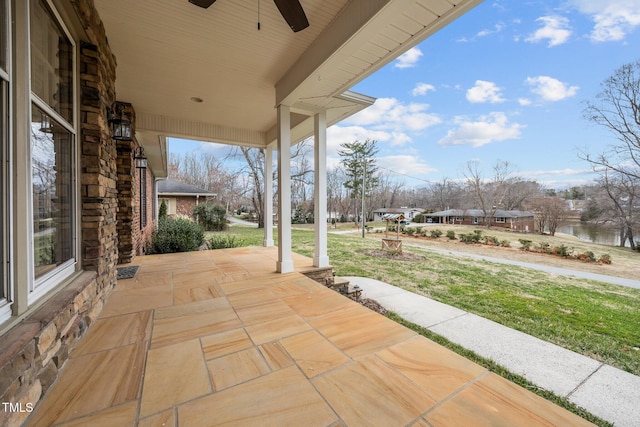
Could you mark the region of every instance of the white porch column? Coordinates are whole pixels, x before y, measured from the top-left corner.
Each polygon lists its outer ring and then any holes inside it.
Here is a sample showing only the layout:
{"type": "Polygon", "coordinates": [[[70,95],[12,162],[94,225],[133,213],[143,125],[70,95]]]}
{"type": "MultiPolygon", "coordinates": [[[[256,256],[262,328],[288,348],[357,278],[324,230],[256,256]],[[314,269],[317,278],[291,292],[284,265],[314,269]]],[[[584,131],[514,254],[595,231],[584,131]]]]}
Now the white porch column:
{"type": "Polygon", "coordinates": [[[272,169],[273,165],[273,148],[269,146],[264,150],[265,158],[264,185],[264,205],[263,209],[264,223],[264,234],[263,247],[270,247],[274,246],[273,233],[273,178],[272,180],[273,173],[272,169]]]}
{"type": "Polygon", "coordinates": [[[278,189],[279,193],[278,202],[278,252],[277,271],[281,273],[286,273],[294,271],[291,246],[291,177],[290,152],[291,143],[290,126],[290,106],[280,104],[277,108],[278,130],[278,189]]]}
{"type": "Polygon", "coordinates": [[[326,112],[323,110],[314,116],[314,187],[314,219],[315,241],[313,264],[316,267],[325,267],[329,265],[329,260],[327,252],[327,207],[326,142],[326,112]]]}

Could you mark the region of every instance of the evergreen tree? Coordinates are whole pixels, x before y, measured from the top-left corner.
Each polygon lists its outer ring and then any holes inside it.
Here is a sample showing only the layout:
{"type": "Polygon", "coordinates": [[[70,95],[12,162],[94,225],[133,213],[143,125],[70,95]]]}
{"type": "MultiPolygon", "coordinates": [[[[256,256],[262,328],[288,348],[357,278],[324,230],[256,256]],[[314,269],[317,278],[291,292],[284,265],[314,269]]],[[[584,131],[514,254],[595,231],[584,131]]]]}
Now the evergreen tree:
{"type": "MultiPolygon", "coordinates": [[[[347,179],[344,185],[350,192],[351,199],[362,200],[363,190],[366,197],[378,186],[379,182],[378,169],[375,156],[378,152],[377,141],[368,138],[363,142],[357,140],[353,142],[341,144],[338,153],[342,158],[341,162],[345,169],[347,179]]],[[[356,223],[358,220],[358,208],[356,207],[356,223]]],[[[356,203],[356,206],[360,204],[356,203]]]]}

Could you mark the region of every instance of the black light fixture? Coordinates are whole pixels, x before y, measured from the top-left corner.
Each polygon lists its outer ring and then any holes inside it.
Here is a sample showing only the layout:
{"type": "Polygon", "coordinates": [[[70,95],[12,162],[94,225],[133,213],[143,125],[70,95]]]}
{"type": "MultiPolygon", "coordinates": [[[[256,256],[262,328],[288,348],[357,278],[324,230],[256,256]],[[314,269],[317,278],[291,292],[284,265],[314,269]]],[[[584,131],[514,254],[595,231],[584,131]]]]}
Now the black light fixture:
{"type": "Polygon", "coordinates": [[[133,138],[131,122],[125,113],[126,104],[119,102],[115,102],[108,113],[108,120],[111,130],[112,138],[121,141],[132,141],[133,138]]]}
{"type": "Polygon", "coordinates": [[[136,168],[142,169],[146,169],[147,167],[147,159],[144,152],[144,148],[143,147],[139,147],[135,152],[134,154],[134,158],[136,166],[136,168]]]}

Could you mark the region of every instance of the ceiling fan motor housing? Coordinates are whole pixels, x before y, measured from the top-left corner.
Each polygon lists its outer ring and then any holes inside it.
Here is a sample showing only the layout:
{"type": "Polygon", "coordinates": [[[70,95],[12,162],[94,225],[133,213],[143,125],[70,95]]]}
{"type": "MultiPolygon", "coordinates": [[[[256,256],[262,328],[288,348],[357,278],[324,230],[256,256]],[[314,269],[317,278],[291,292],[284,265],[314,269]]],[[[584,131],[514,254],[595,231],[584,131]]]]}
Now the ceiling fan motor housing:
{"type": "Polygon", "coordinates": [[[189,0],[189,2],[195,5],[206,9],[207,8],[211,6],[216,0],[189,0]]]}

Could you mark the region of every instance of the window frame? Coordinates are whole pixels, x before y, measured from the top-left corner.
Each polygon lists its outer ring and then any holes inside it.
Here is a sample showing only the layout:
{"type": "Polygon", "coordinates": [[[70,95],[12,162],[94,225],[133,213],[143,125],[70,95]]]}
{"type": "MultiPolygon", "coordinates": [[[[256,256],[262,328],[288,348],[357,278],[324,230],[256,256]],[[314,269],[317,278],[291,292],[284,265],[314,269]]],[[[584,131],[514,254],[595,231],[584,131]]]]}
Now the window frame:
{"type": "Polygon", "coordinates": [[[13,239],[11,232],[12,228],[11,213],[13,208],[12,203],[12,164],[10,160],[12,156],[11,119],[11,77],[10,73],[12,68],[11,56],[12,52],[12,34],[9,30],[11,19],[11,2],[7,0],[0,0],[0,8],[3,8],[4,22],[0,22],[2,27],[4,44],[1,52],[6,56],[3,61],[6,68],[0,67],[0,324],[12,316],[13,290],[13,279],[11,268],[12,243],[13,239]]]}
{"type": "MultiPolygon", "coordinates": [[[[51,19],[55,21],[70,44],[71,64],[71,85],[72,89],[71,100],[71,123],[42,99],[29,86],[30,101],[28,107],[27,124],[31,127],[33,108],[34,104],[71,134],[70,160],[71,160],[70,184],[72,190],[70,211],[73,216],[70,220],[71,228],[71,239],[72,257],[40,277],[35,278],[34,239],[34,232],[33,227],[29,227],[28,233],[29,249],[28,255],[29,274],[27,302],[29,306],[38,300],[66,279],[76,272],[79,254],[78,243],[78,211],[79,201],[78,176],[79,170],[78,147],[78,114],[79,106],[77,94],[78,76],[78,45],[69,28],[51,0],[32,0],[42,2],[47,8],[51,19]]],[[[28,189],[30,193],[28,202],[30,219],[34,218],[33,193],[33,183],[31,177],[33,166],[30,146],[29,150],[30,154],[27,166],[29,173],[28,189]]],[[[31,64],[31,51],[26,53],[28,63],[31,64]]],[[[29,28],[29,47],[31,50],[31,32],[29,28]]],[[[29,9],[29,25],[31,25],[31,10],[29,9]]],[[[30,9],[33,2],[29,1],[30,9]]]]}

